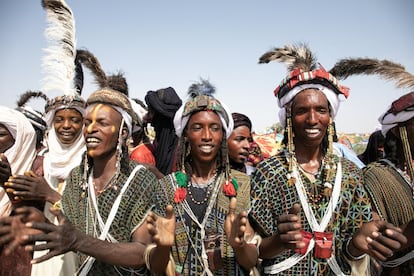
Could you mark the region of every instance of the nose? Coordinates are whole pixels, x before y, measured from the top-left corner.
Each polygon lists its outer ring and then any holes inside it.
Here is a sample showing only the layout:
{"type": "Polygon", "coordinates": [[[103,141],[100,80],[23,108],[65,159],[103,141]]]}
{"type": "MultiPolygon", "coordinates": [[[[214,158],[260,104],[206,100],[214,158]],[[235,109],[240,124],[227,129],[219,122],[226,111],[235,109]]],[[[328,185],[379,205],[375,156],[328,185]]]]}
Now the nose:
{"type": "Polygon", "coordinates": [[[208,141],[212,139],[211,138],[212,136],[210,131],[208,127],[204,128],[203,127],[202,134],[202,138],[204,141],[208,141]]]}
{"type": "Polygon", "coordinates": [[[69,119],[65,119],[67,120],[64,120],[63,124],[63,128],[67,129],[71,128],[71,123],[69,119]]]}
{"type": "Polygon", "coordinates": [[[310,110],[308,116],[307,120],[308,124],[313,125],[317,124],[318,120],[318,116],[316,111],[311,110],[311,112],[310,110]]]}

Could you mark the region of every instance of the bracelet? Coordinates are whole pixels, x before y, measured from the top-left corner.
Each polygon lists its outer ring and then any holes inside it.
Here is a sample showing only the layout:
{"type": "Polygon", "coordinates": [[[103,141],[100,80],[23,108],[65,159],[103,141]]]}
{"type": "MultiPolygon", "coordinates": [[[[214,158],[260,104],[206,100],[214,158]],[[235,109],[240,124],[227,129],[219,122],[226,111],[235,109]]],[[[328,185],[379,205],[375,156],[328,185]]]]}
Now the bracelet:
{"type": "Polygon", "coordinates": [[[345,244],[344,250],[343,250],[346,257],[351,260],[353,261],[357,261],[363,259],[366,255],[365,253],[359,256],[354,256],[350,253],[348,247],[349,249],[349,245],[352,239],[351,237],[350,240],[349,238],[345,244]]]}
{"type": "Polygon", "coordinates": [[[154,244],[150,244],[146,246],[144,253],[144,259],[146,266],[149,271],[151,271],[150,256],[151,251],[155,248],[157,247],[157,245],[153,243],[154,244]]]}

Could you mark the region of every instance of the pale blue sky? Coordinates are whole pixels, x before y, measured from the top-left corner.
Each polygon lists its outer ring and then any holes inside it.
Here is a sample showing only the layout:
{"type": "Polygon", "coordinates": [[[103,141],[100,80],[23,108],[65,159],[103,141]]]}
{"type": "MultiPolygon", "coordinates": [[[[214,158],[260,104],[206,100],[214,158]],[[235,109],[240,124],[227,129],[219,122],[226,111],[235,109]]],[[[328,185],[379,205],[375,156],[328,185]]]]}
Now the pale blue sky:
{"type": "MultiPolygon", "coordinates": [[[[237,0],[221,1],[217,0],[201,1],[156,1],[122,0],[116,1],[94,0],[65,0],[73,11],[76,22],[78,48],[85,48],[95,54],[106,72],[113,73],[122,70],[127,78],[131,96],[143,99],[147,91],[172,86],[182,98],[186,98],[187,88],[201,77],[208,78],[217,89],[216,96],[228,105],[232,111],[244,113],[251,118],[255,131],[261,131],[278,121],[277,103],[272,92],[286,74],[285,66],[278,63],[258,65],[258,58],[274,46],[282,46],[289,43],[306,42],[326,69],[330,69],[338,59],[346,57],[369,57],[392,60],[403,64],[409,72],[414,73],[414,16],[414,2],[410,0],[284,1],[247,1],[237,0]]],[[[0,53],[0,87],[3,105],[14,106],[18,96],[26,90],[40,90],[42,49],[47,45],[43,34],[46,15],[39,0],[0,0],[0,32],[1,36],[0,53]]],[[[341,132],[371,132],[378,126],[377,119],[393,100],[411,90],[395,88],[394,84],[373,76],[350,77],[341,83],[351,88],[350,98],[342,103],[337,119],[337,129],[341,132]]],[[[87,97],[96,87],[88,74],[83,94],[87,97]]]]}

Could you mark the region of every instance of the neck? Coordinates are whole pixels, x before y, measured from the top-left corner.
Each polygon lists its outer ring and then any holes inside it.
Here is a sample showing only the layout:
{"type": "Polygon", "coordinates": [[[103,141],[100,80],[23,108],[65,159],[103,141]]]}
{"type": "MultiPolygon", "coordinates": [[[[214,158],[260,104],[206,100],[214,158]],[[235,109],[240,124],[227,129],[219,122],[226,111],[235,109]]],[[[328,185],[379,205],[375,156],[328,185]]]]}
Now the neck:
{"type": "Polygon", "coordinates": [[[95,184],[96,188],[100,189],[101,188],[105,187],[116,173],[117,169],[116,167],[117,159],[117,155],[116,153],[112,155],[107,157],[93,158],[93,177],[95,184]]]}
{"type": "Polygon", "coordinates": [[[197,183],[206,183],[213,177],[214,177],[217,171],[215,162],[215,160],[213,164],[203,164],[193,163],[192,166],[192,180],[196,182],[197,183]]]}
{"type": "Polygon", "coordinates": [[[246,173],[246,167],[245,163],[239,163],[232,161],[234,160],[229,160],[230,165],[231,169],[232,169],[242,172],[246,173]]]}

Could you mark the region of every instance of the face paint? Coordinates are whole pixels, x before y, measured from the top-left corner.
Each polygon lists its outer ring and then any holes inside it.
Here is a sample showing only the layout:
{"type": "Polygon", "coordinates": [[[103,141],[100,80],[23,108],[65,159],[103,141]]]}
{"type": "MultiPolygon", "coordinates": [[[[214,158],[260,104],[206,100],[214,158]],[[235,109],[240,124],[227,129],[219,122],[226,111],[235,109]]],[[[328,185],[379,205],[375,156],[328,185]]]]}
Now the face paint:
{"type": "Polygon", "coordinates": [[[121,114],[109,105],[103,104],[97,104],[93,106],[85,117],[85,134],[84,132],[88,155],[93,158],[116,153],[116,148],[118,141],[118,131],[122,118],[121,114]]]}

